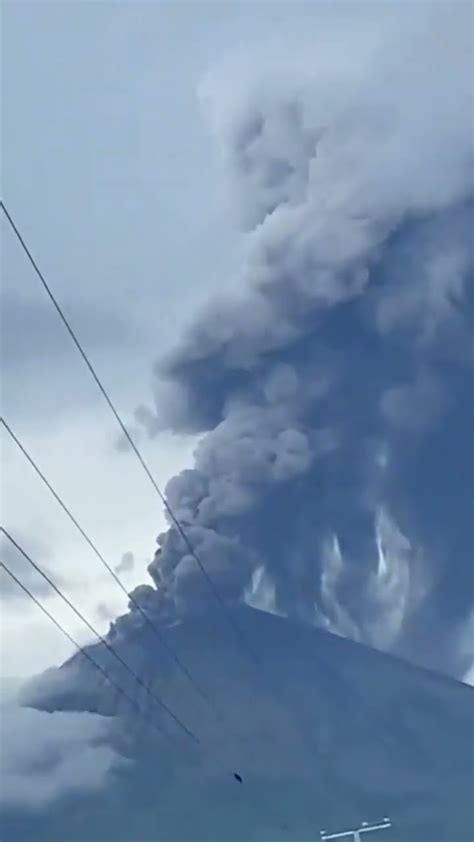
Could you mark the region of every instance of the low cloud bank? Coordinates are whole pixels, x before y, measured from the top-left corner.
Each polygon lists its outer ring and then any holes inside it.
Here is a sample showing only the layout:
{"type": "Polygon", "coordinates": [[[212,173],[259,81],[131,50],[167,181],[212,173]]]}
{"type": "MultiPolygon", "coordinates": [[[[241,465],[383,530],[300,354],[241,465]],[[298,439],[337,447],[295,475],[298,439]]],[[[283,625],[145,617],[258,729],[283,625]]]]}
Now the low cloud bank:
{"type": "Polygon", "coordinates": [[[89,793],[106,786],[114,773],[125,765],[126,761],[111,745],[113,722],[105,717],[88,713],[48,713],[20,706],[18,699],[19,682],[9,681],[6,685],[2,682],[1,694],[0,725],[1,758],[0,763],[0,805],[2,809],[41,808],[64,796],[81,793],[89,793]]]}

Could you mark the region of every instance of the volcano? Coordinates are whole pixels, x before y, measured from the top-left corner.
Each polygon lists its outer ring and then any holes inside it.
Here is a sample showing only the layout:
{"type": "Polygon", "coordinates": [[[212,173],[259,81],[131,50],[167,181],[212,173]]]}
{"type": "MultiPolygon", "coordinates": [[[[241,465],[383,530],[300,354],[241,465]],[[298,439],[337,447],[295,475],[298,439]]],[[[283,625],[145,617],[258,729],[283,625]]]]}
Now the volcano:
{"type": "Polygon", "coordinates": [[[30,682],[22,692],[22,704],[49,711],[93,711],[115,719],[115,743],[130,761],[104,793],[65,799],[32,818],[12,811],[4,816],[2,840],[28,840],[33,825],[35,840],[57,839],[126,842],[231,842],[288,840],[302,842],[320,838],[320,829],[337,831],[389,816],[393,827],[371,833],[371,838],[399,842],[465,842],[472,839],[474,824],[471,800],[473,778],[474,690],[468,686],[338,636],[245,606],[233,611],[233,618],[241,633],[241,641],[223,613],[191,618],[163,631],[208,701],[204,700],[179,671],[148,626],[139,624],[125,635],[112,627],[108,640],[149,690],[135,682],[101,643],[84,650],[135,700],[135,709],[81,653],[30,682]],[[200,740],[195,744],[152,699],[158,694],[200,740]]]}

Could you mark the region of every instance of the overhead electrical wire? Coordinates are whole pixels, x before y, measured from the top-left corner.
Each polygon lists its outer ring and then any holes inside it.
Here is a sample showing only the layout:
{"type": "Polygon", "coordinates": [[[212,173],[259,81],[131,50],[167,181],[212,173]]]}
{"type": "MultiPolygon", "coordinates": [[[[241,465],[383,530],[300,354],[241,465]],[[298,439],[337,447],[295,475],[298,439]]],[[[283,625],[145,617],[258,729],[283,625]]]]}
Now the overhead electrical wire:
{"type": "Polygon", "coordinates": [[[164,701],[147,686],[109,642],[94,627],[61,590],[17,542],[3,526],[0,526],[0,530],[35,570],[59,596],[113,656],[132,677],[134,681],[143,688],[159,708],[165,712],[186,735],[195,742],[199,744],[200,740],[181,720],[164,701]]]}
{"type": "MultiPolygon", "coordinates": [[[[10,226],[49,298],[65,327],[70,337],[126,439],[169,516],[198,567],[222,613],[232,630],[242,649],[250,660],[257,676],[261,677],[265,669],[265,664],[248,641],[222,597],[212,577],[206,569],[183,527],[156,481],[143,456],[132,437],[78,338],[39,267],[3,200],[0,200],[0,206],[10,226]]],[[[287,703],[282,699],[284,707],[288,708],[287,703]]]]}
{"type": "MultiPolygon", "coordinates": [[[[0,566],[33,602],[73,645],[78,651],[82,655],[92,664],[115,689],[121,695],[137,710],[140,715],[143,715],[143,711],[139,704],[108,674],[100,664],[95,661],[92,657],[66,630],[62,625],[35,596],[24,583],[22,583],[7,565],[4,561],[0,561],[0,566]]],[[[165,732],[157,725],[152,721],[144,720],[149,724],[162,736],[167,736],[165,732]]]]}
{"type": "MultiPolygon", "coordinates": [[[[90,540],[88,536],[79,524],[47,479],[29,453],[2,416],[0,421],[13,440],[37,474],[54,497],[76,527],[89,546],[90,546],[116,580],[118,580],[122,588],[128,596],[127,591],[118,578],[114,574],[114,572],[103,558],[97,549],[94,543],[90,540]]],[[[242,776],[236,772],[231,772],[232,776],[238,783],[242,784],[243,782],[242,776]]],[[[8,534],[6,530],[2,530],[12,541],[20,552],[27,558],[26,554],[12,538],[8,534]]],[[[83,651],[81,647],[65,632],[64,632],[79,650],[83,651]]],[[[47,574],[42,573],[43,577],[53,588],[54,586],[46,575],[47,574]]],[[[39,571],[37,566],[33,564],[32,560],[29,558],[35,569],[39,571]]],[[[224,771],[229,775],[228,768],[223,767],[224,771]]],[[[47,615],[50,616],[46,609],[40,605],[47,615]]],[[[18,584],[26,591],[28,590],[24,587],[18,581],[18,584]]],[[[93,659],[84,652],[89,661],[93,659]]],[[[84,621],[89,628],[92,628],[85,619],[84,621]]],[[[54,618],[50,617],[59,628],[59,624],[54,621],[54,618]]],[[[18,580],[10,573],[12,572],[7,570],[17,582],[18,580]]],[[[33,599],[38,605],[38,602],[33,595],[33,599]]],[[[172,653],[174,650],[167,646],[167,647],[172,653]]],[[[111,683],[117,686],[115,682],[111,679],[111,683]]],[[[219,719],[222,721],[222,716],[218,714],[219,719]]],[[[100,638],[97,632],[94,633],[100,638]]],[[[75,613],[79,613],[74,608],[75,613]]],[[[105,670],[101,670],[105,675],[105,670]]],[[[135,702],[135,706],[139,708],[139,707],[135,702]]],[[[71,605],[71,604],[68,600],[68,604],[71,605]]],[[[148,619],[145,614],[145,619],[148,619]]],[[[105,643],[104,639],[101,640],[105,643]]]]}
{"type": "MultiPolygon", "coordinates": [[[[53,293],[2,199],[0,205],[8,222],[87,368],[152,486],[198,567],[210,590],[243,649],[251,660],[255,668],[261,668],[262,664],[226,605],[213,579],[199,557],[186,532],[160,488],[147,464],[95,370],[80,342],[53,293]]],[[[135,600],[131,598],[123,584],[74,517],[3,418],[1,422],[35,471],[52,494],[94,552],[127,595],[131,602],[153,628],[179,668],[186,676],[200,696],[211,706],[220,718],[208,696],[202,691],[158,629],[135,600]]],[[[94,628],[62,592],[22,549],[2,526],[1,530],[37,571],[69,606],[99,640],[156,702],[179,726],[195,742],[200,743],[199,739],[170,709],[159,697],[155,696],[107,641],[94,628]]],[[[77,648],[87,656],[81,647],[65,632],[77,648]]],[[[31,595],[33,599],[49,617],[48,611],[31,595]]],[[[241,783],[241,776],[233,772],[234,779],[241,783]]],[[[54,618],[50,617],[55,624],[62,629],[54,618]]],[[[19,583],[26,593],[26,588],[19,583]]]]}
{"type": "MultiPolygon", "coordinates": [[[[145,722],[156,730],[160,737],[167,737],[169,740],[169,735],[164,731],[153,721],[145,718],[143,709],[139,705],[107,672],[75,639],[53,615],[48,610],[37,598],[32,592],[13,572],[4,561],[0,561],[0,569],[4,570],[17,585],[55,626],[70,642],[77,650],[106,680],[117,692],[125,698],[130,705],[136,709],[139,715],[143,717],[145,722]]],[[[232,772],[232,776],[239,784],[243,784],[243,778],[238,772],[232,772]]],[[[280,825],[281,829],[288,830],[288,826],[286,822],[280,825]]],[[[26,558],[28,557],[15,542],[15,545],[26,558]]],[[[254,806],[259,807],[258,801],[254,801],[254,806]]],[[[277,821],[281,821],[272,814],[272,818],[277,821]]],[[[224,770],[228,773],[227,769],[224,770]]]]}
{"type": "Polygon", "coordinates": [[[221,714],[217,712],[214,704],[196,682],[173,648],[168,642],[158,627],[150,618],[133,596],[130,594],[120,578],[106,560],[59,495],[6,421],[4,417],[0,417],[0,422],[33,469],[47,488],[96,556],[107,570],[135,608],[153,631],[176,665],[198,694],[219,718],[221,714]]]}
{"type": "Polygon", "coordinates": [[[7,208],[4,202],[0,199],[0,207],[55,309],[114,417],[149,480],[205,580],[208,587],[238,639],[240,644],[257,668],[261,666],[259,659],[248,642],[224,601],[212,577],[208,572],[188,537],[186,532],[160,488],[104,386],[52,291],[7,208]]]}

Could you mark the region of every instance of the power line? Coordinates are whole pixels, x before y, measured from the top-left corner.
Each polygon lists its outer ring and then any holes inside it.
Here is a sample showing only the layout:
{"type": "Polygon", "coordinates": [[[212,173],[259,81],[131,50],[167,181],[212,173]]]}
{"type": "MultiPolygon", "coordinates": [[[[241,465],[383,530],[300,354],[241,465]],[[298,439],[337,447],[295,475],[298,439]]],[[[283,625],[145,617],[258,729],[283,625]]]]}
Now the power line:
{"type": "MultiPolygon", "coordinates": [[[[109,565],[102,559],[95,546],[91,541],[62,501],[25,448],[21,443],[7,423],[4,418],[0,418],[1,422],[15,443],[47,487],[77,528],[81,534],[109,570],[109,565]]],[[[0,528],[18,549],[30,562],[37,571],[60,596],[65,599],[64,595],[60,591],[51,581],[44,572],[40,570],[12,538],[4,528],[0,528]]],[[[32,594],[32,598],[46,614],[66,635],[83,654],[95,665],[96,663],[62,628],[32,594]]],[[[90,625],[68,600],[64,600],[74,610],[99,639],[106,644],[106,642],[90,625]]],[[[242,778],[240,774],[233,772],[231,774],[237,782],[242,783],[242,778]]],[[[26,587],[21,584],[11,572],[7,570],[23,589],[24,591],[29,593],[26,587]]],[[[131,700],[140,712],[139,706],[129,696],[125,694],[127,698],[131,700]]],[[[117,687],[118,685],[110,678],[110,683],[117,687]]],[[[97,665],[102,673],[107,676],[104,670],[97,665]]],[[[229,773],[228,769],[223,767],[227,775],[229,773]]],[[[160,730],[160,734],[168,735],[160,730]]],[[[273,814],[274,820],[279,821],[273,814]]],[[[255,806],[258,806],[258,802],[255,802],[255,806]]],[[[1,565],[6,567],[2,562],[1,565]]],[[[122,659],[119,659],[122,664],[122,659]]]]}
{"type": "Polygon", "coordinates": [[[199,569],[215,599],[239,641],[257,668],[261,665],[259,660],[229,610],[212,578],[197,554],[184,529],[161,490],[143,457],[96,372],[80,342],[32,255],[25,241],[5,205],[2,199],[0,205],[12,229],[66,329],[119,426],[163,505],[199,569]]]}
{"type": "MultiPolygon", "coordinates": [[[[53,624],[70,642],[85,659],[105,678],[107,682],[135,708],[140,716],[143,716],[143,711],[139,704],[104,670],[102,666],[93,659],[89,654],[66,630],[62,625],[21,581],[12,571],[5,562],[0,561],[0,566],[11,578],[17,585],[32,601],[53,624]]],[[[145,719],[145,722],[153,727],[161,737],[169,737],[156,723],[145,719]]],[[[243,781],[240,774],[233,772],[232,775],[241,785],[243,781]]],[[[273,814],[272,818],[278,821],[273,814]]],[[[254,802],[257,807],[259,802],[254,802]]],[[[285,824],[283,829],[288,829],[285,824]]],[[[228,769],[224,770],[228,773],[228,769]]]]}
{"type": "Polygon", "coordinates": [[[177,666],[198,694],[216,714],[215,707],[209,698],[195,681],[186,667],[160,630],[153,622],[132,595],[130,595],[119,577],[100,552],[95,544],[89,537],[77,520],[50,483],[3,417],[0,421],[14,442],[68,517],[100,561],[133,605],[138,611],[152,630],[177,666]]]}
{"type": "Polygon", "coordinates": [[[208,572],[193,546],[186,532],[160,488],[149,468],[143,456],[128,430],[75,333],[34,258],[14,221],[6,207],[4,201],[0,199],[0,206],[15,235],[75,346],[131,448],[179,534],[200,571],[223,614],[239,642],[259,674],[264,665],[249,643],[222,597],[212,577],[208,572]]]}
{"type": "MultiPolygon", "coordinates": [[[[0,566],[6,572],[48,618],[63,634],[86,659],[95,667],[116,690],[120,694],[142,715],[143,712],[139,704],[106,672],[64,628],[27,587],[16,576],[2,560],[0,566]]],[[[150,723],[161,736],[166,736],[165,732],[155,723],[150,721],[150,723]]]]}
{"type": "Polygon", "coordinates": [[[241,647],[246,652],[258,674],[264,666],[245,636],[222,597],[212,577],[208,572],[193,546],[186,532],[160,488],[138,447],[132,437],[108,393],[52,291],[14,221],[6,207],[4,201],[0,199],[0,205],[15,235],[75,346],[131,448],[134,453],[152,486],[194,560],[228,623],[231,627],[241,647]]]}
{"type": "Polygon", "coordinates": [[[4,527],[0,527],[0,532],[2,532],[36,571],[60,597],[88,628],[125,669],[132,677],[147,693],[158,706],[168,714],[179,727],[190,738],[195,742],[199,744],[200,740],[179,718],[159,696],[151,691],[147,686],[103,636],[101,635],[67,597],[63,594],[61,590],[50,578],[31,558],[14,539],[4,527]]]}
{"type": "MultiPolygon", "coordinates": [[[[21,246],[87,368],[157,495],[198,567],[209,588],[240,644],[250,658],[255,668],[261,668],[260,660],[256,655],[223,599],[213,579],[199,557],[183,527],[159,486],[99,377],[40,269],[3,201],[0,199],[0,206],[21,246]]],[[[48,583],[58,594],[135,679],[193,740],[199,743],[199,739],[181,722],[158,696],[154,696],[149,689],[129,667],[110,645],[91,625],[86,619],[29,557],[6,531],[2,526],[0,529],[48,583]]],[[[32,466],[94,551],[123,588],[119,580],[72,515],[13,434],[5,421],[1,419],[5,427],[22,451],[32,466]]],[[[202,692],[184,667],[184,672],[195,688],[209,703],[209,699],[202,692]]],[[[149,623],[149,619],[138,604],[131,600],[149,623]]],[[[178,661],[182,670],[184,666],[178,661]]]]}
{"type": "MultiPolygon", "coordinates": [[[[0,560],[0,566],[16,583],[33,602],[73,645],[105,678],[137,711],[139,715],[143,715],[143,711],[140,706],[104,669],[65,629],[61,624],[17,577],[4,562],[0,560]]],[[[72,604],[63,596],[59,590],[9,534],[4,528],[0,526],[0,529],[25,558],[30,562],[34,568],[77,614],[78,613],[72,604]]],[[[169,739],[169,735],[153,722],[148,722],[160,735],[169,739]]],[[[242,775],[232,771],[233,778],[241,784],[243,783],[242,775]]],[[[271,810],[270,814],[274,821],[280,821],[271,810]]],[[[85,619],[79,614],[88,627],[91,628],[85,619]]],[[[254,801],[255,807],[259,806],[258,801],[254,801]]],[[[225,772],[229,775],[229,770],[223,767],[225,772]]],[[[286,825],[282,826],[287,829],[286,825]]]]}

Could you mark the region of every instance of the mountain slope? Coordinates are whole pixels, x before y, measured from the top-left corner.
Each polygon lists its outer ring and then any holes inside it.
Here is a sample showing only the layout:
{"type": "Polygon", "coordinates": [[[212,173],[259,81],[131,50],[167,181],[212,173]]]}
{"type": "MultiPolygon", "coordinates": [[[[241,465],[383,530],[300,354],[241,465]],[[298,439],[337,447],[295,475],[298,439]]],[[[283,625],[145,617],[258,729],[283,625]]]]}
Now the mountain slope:
{"type": "MultiPolygon", "coordinates": [[[[339,829],[389,814],[395,829],[378,834],[382,840],[453,842],[472,839],[474,824],[469,802],[473,778],[474,691],[468,687],[341,638],[248,608],[241,608],[233,614],[260,665],[256,668],[221,615],[192,620],[165,631],[168,639],[211,700],[213,709],[209,709],[175,668],[150,631],[140,627],[112,643],[154,693],[159,693],[200,739],[200,746],[193,746],[101,645],[88,650],[131,695],[155,723],[164,725],[171,740],[163,738],[140,717],[128,709],[127,703],[80,654],[24,689],[24,703],[47,710],[88,710],[124,716],[117,724],[117,743],[134,761],[105,794],[60,805],[35,819],[35,839],[141,840],[229,842],[290,840],[296,842],[318,838],[320,827],[339,829]],[[244,778],[241,785],[233,778],[234,770],[244,778]]],[[[26,839],[26,817],[7,815],[3,840],[26,839]]]]}

